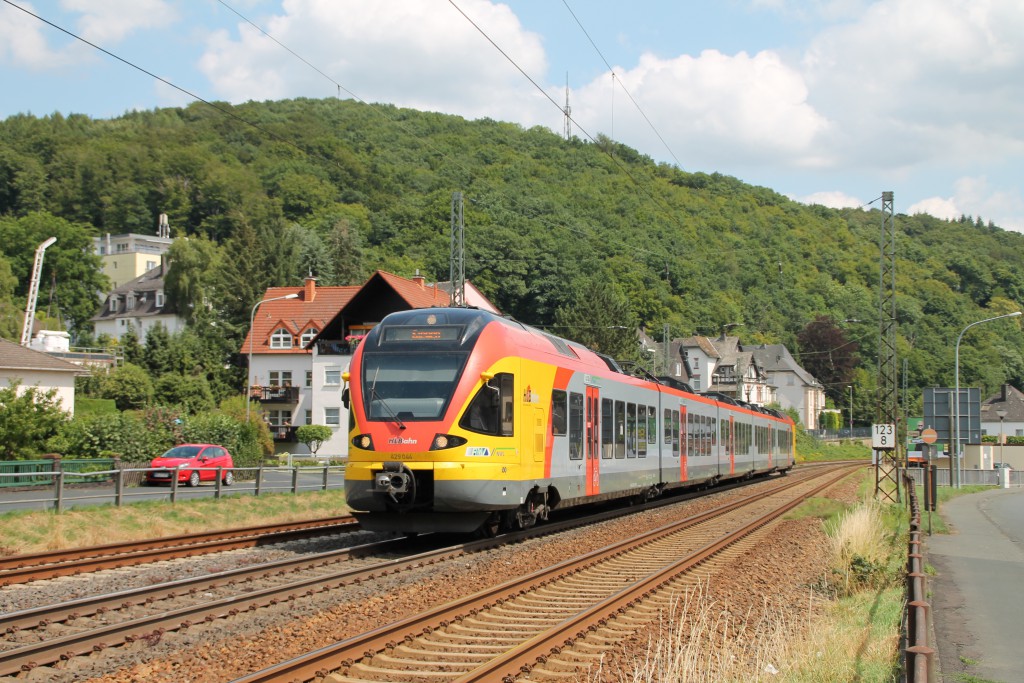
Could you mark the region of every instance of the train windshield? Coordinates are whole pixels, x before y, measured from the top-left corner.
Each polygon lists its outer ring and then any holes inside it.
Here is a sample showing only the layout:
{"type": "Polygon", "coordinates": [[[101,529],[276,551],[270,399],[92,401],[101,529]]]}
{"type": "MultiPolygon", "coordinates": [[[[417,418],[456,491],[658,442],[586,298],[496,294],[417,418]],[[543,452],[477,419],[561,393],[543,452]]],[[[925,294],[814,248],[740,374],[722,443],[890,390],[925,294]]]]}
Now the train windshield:
{"type": "Polygon", "coordinates": [[[362,360],[362,390],[367,419],[376,421],[387,420],[399,421],[436,420],[442,416],[452,396],[468,355],[467,353],[364,353],[362,360]]]}

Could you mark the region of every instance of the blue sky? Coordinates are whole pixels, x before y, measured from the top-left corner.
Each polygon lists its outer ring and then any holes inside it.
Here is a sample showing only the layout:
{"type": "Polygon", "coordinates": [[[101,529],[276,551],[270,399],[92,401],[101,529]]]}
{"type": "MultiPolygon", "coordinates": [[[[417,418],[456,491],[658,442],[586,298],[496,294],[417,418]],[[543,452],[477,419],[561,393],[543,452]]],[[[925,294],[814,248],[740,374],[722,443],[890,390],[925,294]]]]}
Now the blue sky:
{"type": "Polygon", "coordinates": [[[237,102],[298,97],[345,97],[562,130],[567,81],[577,136],[603,134],[688,171],[721,172],[797,199],[835,207],[862,206],[893,190],[897,213],[929,213],[946,219],[966,214],[1024,233],[1024,4],[1017,0],[719,0],[711,3],[682,0],[512,0],[506,3],[471,0],[0,0],[0,116],[78,112],[102,119],[131,110],[188,104],[191,98],[14,8],[20,6],[203,98],[237,102]],[[239,14],[261,27],[307,63],[245,23],[239,14]]]}

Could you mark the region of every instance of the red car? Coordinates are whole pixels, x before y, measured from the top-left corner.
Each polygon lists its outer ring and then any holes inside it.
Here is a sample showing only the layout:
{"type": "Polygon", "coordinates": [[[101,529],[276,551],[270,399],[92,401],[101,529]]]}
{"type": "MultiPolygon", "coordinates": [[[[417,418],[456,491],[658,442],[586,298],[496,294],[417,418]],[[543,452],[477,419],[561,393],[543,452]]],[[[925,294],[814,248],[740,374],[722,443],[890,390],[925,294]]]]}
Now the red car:
{"type": "Polygon", "coordinates": [[[176,476],[179,483],[185,483],[193,487],[199,486],[201,481],[215,481],[217,476],[217,468],[222,466],[222,482],[229,487],[233,482],[233,459],[227,449],[222,446],[211,444],[181,444],[170,449],[150,463],[150,470],[146,472],[146,480],[147,484],[168,483],[176,476]]]}

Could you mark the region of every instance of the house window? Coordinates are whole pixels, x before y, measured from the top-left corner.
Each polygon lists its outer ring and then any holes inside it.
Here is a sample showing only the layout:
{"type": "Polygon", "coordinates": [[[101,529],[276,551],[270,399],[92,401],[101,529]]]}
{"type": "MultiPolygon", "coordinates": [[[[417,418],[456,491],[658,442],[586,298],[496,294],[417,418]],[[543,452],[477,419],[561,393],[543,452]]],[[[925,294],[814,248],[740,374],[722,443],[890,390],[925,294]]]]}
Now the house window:
{"type": "Polygon", "coordinates": [[[146,261],[146,268],[145,266],[146,271],[152,270],[153,269],[157,266],[157,262],[155,261],[146,261]]]}
{"type": "Polygon", "coordinates": [[[117,296],[111,296],[109,300],[109,312],[113,313],[118,311],[118,300],[117,296]]]}
{"type": "Polygon", "coordinates": [[[292,412],[291,410],[271,410],[267,412],[267,422],[272,427],[282,427],[291,426],[292,412]]]}
{"type": "Polygon", "coordinates": [[[269,374],[269,381],[271,386],[291,387],[292,383],[292,375],[291,371],[271,371],[269,374]]]}
{"type": "Polygon", "coordinates": [[[325,386],[333,386],[340,385],[341,381],[341,370],[337,366],[332,368],[326,368],[325,371],[324,382],[325,386]]]}
{"type": "Polygon", "coordinates": [[[292,348],[293,339],[291,333],[286,328],[282,327],[275,330],[271,337],[270,347],[273,349],[285,349],[292,348]]]}
{"type": "Polygon", "coordinates": [[[313,377],[313,373],[310,369],[305,372],[305,388],[312,388],[313,377]]]}
{"type": "Polygon", "coordinates": [[[335,407],[333,408],[325,408],[325,424],[329,426],[340,426],[340,408],[335,407]]]}
{"type": "Polygon", "coordinates": [[[301,336],[300,343],[301,346],[304,347],[311,342],[314,337],[320,332],[316,327],[311,327],[305,330],[301,336]]]}
{"type": "Polygon", "coordinates": [[[133,310],[135,306],[135,296],[133,293],[129,293],[126,297],[126,310],[133,310]]]}
{"type": "Polygon", "coordinates": [[[157,290],[155,298],[155,306],[158,308],[162,308],[164,304],[164,294],[163,290],[157,290]]]}
{"type": "Polygon", "coordinates": [[[308,425],[312,425],[312,410],[308,409],[304,411],[305,415],[304,420],[304,424],[308,425]]]}

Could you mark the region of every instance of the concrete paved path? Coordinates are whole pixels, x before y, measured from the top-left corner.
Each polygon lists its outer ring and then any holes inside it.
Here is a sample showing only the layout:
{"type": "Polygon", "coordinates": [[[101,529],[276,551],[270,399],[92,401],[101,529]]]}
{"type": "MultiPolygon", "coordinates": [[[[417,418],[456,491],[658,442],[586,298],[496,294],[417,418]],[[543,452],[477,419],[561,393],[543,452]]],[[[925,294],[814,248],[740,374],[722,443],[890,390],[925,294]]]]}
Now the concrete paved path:
{"type": "Polygon", "coordinates": [[[930,582],[936,636],[943,682],[972,680],[964,675],[1004,683],[1024,682],[1024,488],[994,490],[959,497],[943,505],[940,511],[952,530],[951,534],[926,537],[927,562],[939,572],[930,582]]]}

